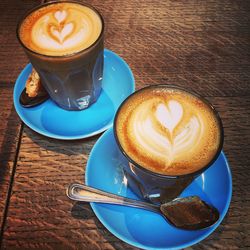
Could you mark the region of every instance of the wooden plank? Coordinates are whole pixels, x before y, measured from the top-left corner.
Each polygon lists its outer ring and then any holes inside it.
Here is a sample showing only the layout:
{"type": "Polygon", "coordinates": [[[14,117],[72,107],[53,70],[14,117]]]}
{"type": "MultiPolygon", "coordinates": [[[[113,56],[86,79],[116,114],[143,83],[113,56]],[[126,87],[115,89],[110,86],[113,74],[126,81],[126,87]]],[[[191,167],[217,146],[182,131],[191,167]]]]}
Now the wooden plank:
{"type": "Polygon", "coordinates": [[[71,249],[78,246],[82,248],[89,246],[89,249],[102,249],[103,246],[108,249],[114,249],[113,244],[121,247],[126,245],[106,231],[94,215],[89,205],[83,204],[74,205],[65,195],[65,190],[69,183],[76,182],[83,183],[86,162],[89,152],[98,136],[89,139],[76,141],[60,141],[46,138],[33,132],[29,128],[25,127],[21,145],[14,186],[10,204],[4,237],[3,248],[16,247],[25,248],[29,247],[50,248],[58,248],[62,246],[66,248],[71,249]]]}
{"type": "MultiPolygon", "coordinates": [[[[96,218],[88,204],[70,202],[65,194],[65,189],[70,182],[83,182],[85,167],[90,151],[99,135],[89,139],[74,141],[60,141],[43,137],[25,127],[21,145],[13,190],[10,202],[3,244],[3,248],[14,247],[26,248],[30,247],[47,248],[55,248],[64,247],[70,249],[76,248],[97,249],[128,249],[128,246],[110,234],[96,218]]],[[[248,196],[249,182],[247,173],[248,165],[243,158],[250,149],[249,141],[250,137],[249,119],[250,115],[249,107],[250,103],[249,98],[235,97],[230,98],[222,97],[210,97],[210,101],[217,107],[223,120],[225,129],[225,152],[228,157],[234,178],[234,192],[241,196],[233,196],[231,207],[227,216],[220,227],[207,239],[198,244],[196,248],[220,248],[226,245],[235,248],[248,246],[247,237],[247,231],[250,227],[249,218],[247,207],[250,201],[248,196]]]]}
{"type": "Polygon", "coordinates": [[[250,95],[249,84],[249,74],[250,70],[249,59],[249,45],[250,35],[248,10],[250,6],[246,1],[204,1],[164,1],[156,5],[154,1],[145,1],[141,2],[135,1],[129,3],[125,1],[117,4],[121,7],[112,6],[111,16],[110,9],[100,7],[107,23],[106,32],[106,46],[124,57],[131,67],[135,75],[137,86],[159,83],[164,84],[174,84],[198,91],[201,95],[212,96],[223,96],[250,95]]]}
{"type": "Polygon", "coordinates": [[[9,188],[11,183],[12,179],[13,170],[16,157],[16,153],[21,125],[20,121],[17,116],[13,106],[11,97],[12,93],[12,89],[10,84],[2,83],[0,81],[0,107],[1,105],[0,114],[0,120],[1,118],[0,127],[0,191],[1,195],[0,204],[0,235],[2,232],[2,225],[4,221],[4,218],[8,195],[9,188]]]}
{"type": "Polygon", "coordinates": [[[1,41],[0,50],[1,55],[0,68],[1,72],[0,77],[0,82],[12,83],[13,84],[24,66],[28,61],[26,56],[16,37],[16,27],[18,22],[25,12],[31,8],[35,7],[40,1],[18,1],[12,0],[8,1],[4,0],[5,1],[0,1],[0,8],[1,12],[0,19],[1,28],[0,37],[0,43],[1,41]]]}
{"type": "Polygon", "coordinates": [[[12,1],[0,1],[0,8],[1,13],[0,18],[0,25],[1,29],[0,36],[0,53],[1,57],[0,64],[0,103],[1,107],[0,112],[0,187],[1,196],[0,203],[0,223],[1,227],[0,232],[0,240],[1,242],[2,229],[2,225],[4,222],[4,217],[8,203],[8,192],[11,188],[13,169],[15,169],[15,162],[17,153],[19,136],[21,127],[21,122],[16,113],[14,108],[12,99],[14,82],[17,76],[27,61],[27,60],[22,49],[19,45],[16,38],[16,25],[18,20],[24,13],[26,11],[37,4],[37,2],[23,2],[10,0],[12,1]]]}

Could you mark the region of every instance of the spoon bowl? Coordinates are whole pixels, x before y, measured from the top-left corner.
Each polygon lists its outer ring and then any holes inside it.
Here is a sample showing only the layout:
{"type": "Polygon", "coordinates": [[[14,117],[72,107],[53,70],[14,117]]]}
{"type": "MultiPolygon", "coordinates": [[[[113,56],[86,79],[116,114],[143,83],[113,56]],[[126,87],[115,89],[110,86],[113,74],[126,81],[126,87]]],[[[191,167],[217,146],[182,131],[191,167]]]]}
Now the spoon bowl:
{"type": "Polygon", "coordinates": [[[131,199],[124,197],[116,195],[97,189],[85,185],[77,184],[71,184],[66,191],[67,196],[72,200],[79,201],[91,202],[104,203],[129,206],[140,208],[152,211],[153,212],[161,214],[166,220],[168,222],[174,226],[181,229],[192,230],[197,230],[201,229],[206,228],[216,223],[219,218],[219,213],[217,209],[211,205],[208,204],[197,196],[191,196],[182,198],[178,198],[170,202],[165,203],[160,205],[156,205],[151,203],[138,200],[131,199]]]}
{"type": "Polygon", "coordinates": [[[44,89],[38,93],[35,97],[29,97],[27,93],[26,92],[26,88],[24,88],[19,98],[19,101],[20,103],[23,107],[28,108],[36,106],[44,102],[49,98],[49,94],[44,89]]]}

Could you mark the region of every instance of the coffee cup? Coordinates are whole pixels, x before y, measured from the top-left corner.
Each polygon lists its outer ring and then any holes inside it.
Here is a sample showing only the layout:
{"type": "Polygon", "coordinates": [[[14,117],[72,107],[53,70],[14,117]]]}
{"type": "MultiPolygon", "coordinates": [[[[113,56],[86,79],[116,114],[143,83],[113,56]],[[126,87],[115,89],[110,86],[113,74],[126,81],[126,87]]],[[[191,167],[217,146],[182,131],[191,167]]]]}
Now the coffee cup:
{"type": "Polygon", "coordinates": [[[80,2],[70,1],[59,1],[57,2],[50,2],[37,6],[26,14],[19,23],[17,27],[17,36],[31,63],[40,76],[42,85],[46,89],[52,100],[62,108],[68,110],[81,110],[87,108],[97,100],[101,92],[102,86],[103,71],[104,31],[104,22],[102,17],[98,11],[93,7],[80,2]]]}
{"type": "Polygon", "coordinates": [[[154,203],[163,203],[171,200],[179,196],[184,189],[198,176],[211,166],[218,157],[222,149],[223,143],[223,128],[221,120],[218,113],[210,103],[202,97],[196,94],[173,85],[154,85],[140,89],[135,92],[126,99],[120,106],[115,116],[114,123],[114,134],[117,144],[121,151],[128,161],[128,165],[124,165],[124,170],[129,186],[137,195],[154,203]]]}

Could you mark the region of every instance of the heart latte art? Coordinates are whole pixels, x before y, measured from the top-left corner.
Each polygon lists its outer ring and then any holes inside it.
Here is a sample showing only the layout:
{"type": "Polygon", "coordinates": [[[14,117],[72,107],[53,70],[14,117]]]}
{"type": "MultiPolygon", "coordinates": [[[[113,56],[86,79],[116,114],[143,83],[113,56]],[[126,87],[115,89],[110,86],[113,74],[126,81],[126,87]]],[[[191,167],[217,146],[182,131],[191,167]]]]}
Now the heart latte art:
{"type": "Polygon", "coordinates": [[[102,24],[100,17],[95,11],[88,7],[74,3],[57,3],[55,4],[51,4],[31,13],[23,22],[20,28],[19,34],[22,41],[28,48],[36,52],[47,55],[56,56],[71,54],[82,50],[92,45],[98,38],[101,32],[102,24]]]}
{"type": "Polygon", "coordinates": [[[123,149],[136,163],[148,169],[162,174],[175,175],[179,175],[193,172],[208,164],[214,156],[218,149],[220,139],[219,126],[215,116],[213,112],[209,106],[196,97],[179,90],[164,89],[151,89],[149,88],[134,94],[122,107],[116,120],[116,128],[119,141],[123,149]]]}

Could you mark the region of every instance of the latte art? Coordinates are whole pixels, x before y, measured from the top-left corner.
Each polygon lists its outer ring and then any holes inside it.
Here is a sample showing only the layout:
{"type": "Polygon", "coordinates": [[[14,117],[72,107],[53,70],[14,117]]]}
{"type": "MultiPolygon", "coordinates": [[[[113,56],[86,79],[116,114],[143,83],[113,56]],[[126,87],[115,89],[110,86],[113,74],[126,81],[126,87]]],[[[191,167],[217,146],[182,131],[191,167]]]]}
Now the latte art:
{"type": "Polygon", "coordinates": [[[118,118],[116,120],[116,128],[119,141],[122,147],[131,158],[140,165],[155,172],[171,175],[179,175],[193,172],[209,163],[217,151],[220,137],[218,123],[210,107],[197,98],[179,90],[174,90],[164,89],[158,90],[146,89],[132,96],[124,105],[119,112],[118,118]]]}
{"type": "Polygon", "coordinates": [[[154,157],[158,158],[165,162],[163,170],[184,154],[188,153],[188,151],[192,151],[200,142],[204,124],[202,119],[195,115],[192,115],[189,120],[184,119],[184,114],[182,105],[178,101],[171,100],[166,104],[160,103],[155,107],[155,103],[153,100],[149,100],[139,106],[132,116],[127,125],[132,127],[134,129],[130,132],[135,137],[139,147],[143,148],[154,157]]]}
{"type": "Polygon", "coordinates": [[[101,33],[102,26],[101,19],[95,11],[88,7],[73,3],[57,3],[46,6],[31,14],[24,20],[20,30],[20,37],[24,44],[32,50],[47,55],[57,56],[71,54],[87,48],[95,42],[101,33]]]}

